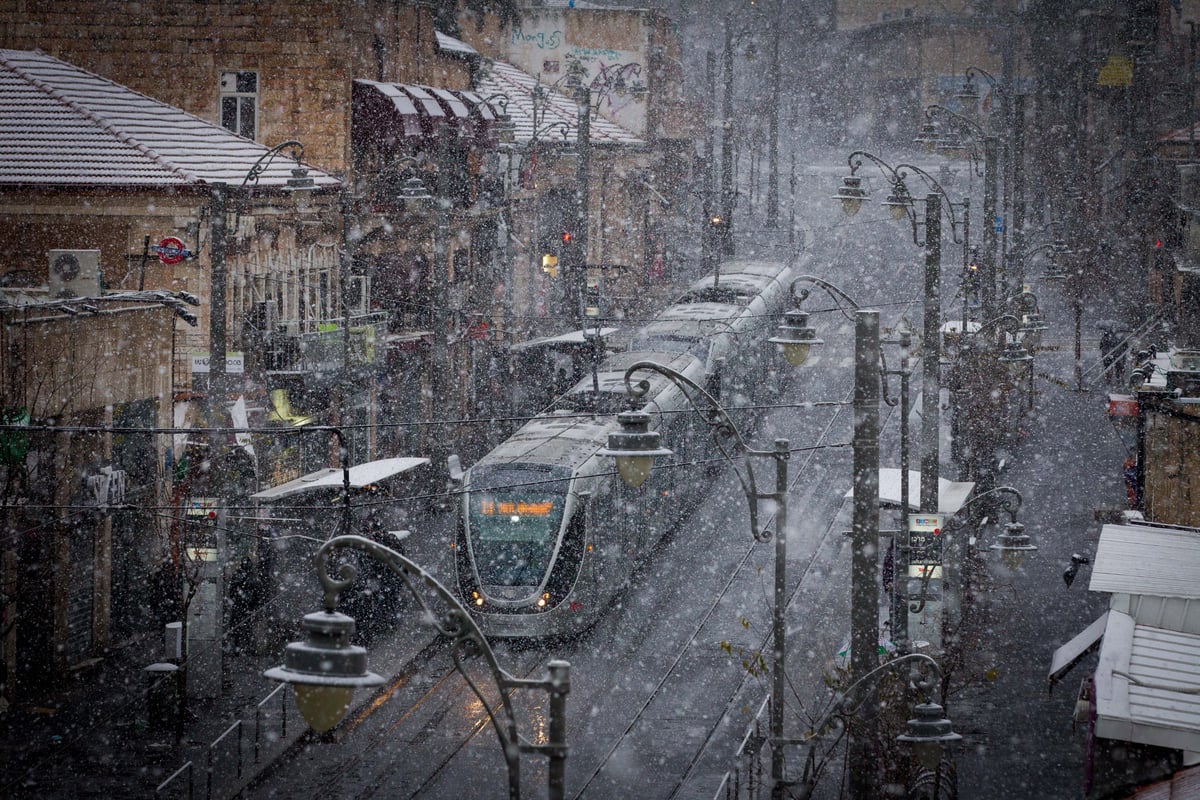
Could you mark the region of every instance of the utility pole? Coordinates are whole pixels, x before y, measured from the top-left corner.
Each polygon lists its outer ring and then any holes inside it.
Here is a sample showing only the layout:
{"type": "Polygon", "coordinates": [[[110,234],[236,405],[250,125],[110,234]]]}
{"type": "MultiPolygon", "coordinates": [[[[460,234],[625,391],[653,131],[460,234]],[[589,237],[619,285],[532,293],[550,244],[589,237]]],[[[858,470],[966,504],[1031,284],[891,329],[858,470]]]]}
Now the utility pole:
{"type": "Polygon", "coordinates": [[[715,131],[714,127],[718,118],[718,104],[716,94],[716,54],[710,50],[706,54],[706,75],[707,97],[710,104],[710,114],[705,127],[704,186],[702,194],[703,219],[701,244],[703,272],[708,274],[713,272],[719,259],[718,249],[720,244],[716,229],[712,223],[714,208],[715,131]]]}
{"type": "Polygon", "coordinates": [[[733,185],[733,146],[732,142],[733,124],[733,17],[730,12],[725,18],[725,36],[723,58],[724,84],[722,131],[721,184],[721,214],[723,222],[720,253],[729,257],[734,254],[733,233],[733,209],[735,196],[733,185]]]}
{"type": "Polygon", "coordinates": [[[925,224],[925,258],[922,358],[922,403],[920,508],[922,512],[936,512],[938,507],[940,398],[940,323],[941,195],[929,192],[926,199],[925,224]]]}
{"type": "MultiPolygon", "coordinates": [[[[851,684],[860,680],[879,665],[877,652],[879,625],[878,613],[879,459],[880,348],[879,333],[879,311],[860,310],[855,313],[856,330],[854,396],[852,565],[851,570],[851,684]]],[[[869,739],[852,731],[848,749],[850,798],[865,800],[872,796],[874,768],[869,739]]]]}
{"type": "Polygon", "coordinates": [[[996,228],[997,218],[996,210],[997,192],[996,175],[998,166],[997,149],[997,140],[995,136],[987,135],[983,137],[984,157],[983,243],[981,265],[981,299],[983,320],[994,318],[995,314],[997,269],[996,269],[997,233],[996,228]]]}
{"type": "MultiPolygon", "coordinates": [[[[227,391],[226,293],[227,273],[226,264],[228,185],[214,182],[211,186],[210,251],[209,366],[207,402],[209,425],[220,428],[224,425],[223,414],[227,391]]],[[[215,457],[215,446],[210,451],[210,458],[215,457]]]]}
{"type": "Polygon", "coordinates": [[[768,185],[766,219],[766,228],[777,229],[779,220],[779,187],[778,183],[779,159],[780,73],[780,48],[782,13],[782,0],[775,0],[775,16],[772,34],[772,50],[769,80],[771,95],[769,103],[769,128],[768,185]]]}
{"type": "Polygon", "coordinates": [[[573,249],[577,255],[576,263],[567,264],[567,269],[578,269],[578,280],[573,283],[578,294],[576,307],[580,316],[581,328],[586,328],[586,315],[585,311],[588,255],[588,231],[590,192],[590,113],[591,93],[587,86],[580,85],[576,90],[577,114],[577,146],[578,155],[576,185],[576,211],[577,229],[574,235],[573,249]]]}
{"type": "MultiPolygon", "coordinates": [[[[449,226],[449,213],[452,202],[450,194],[449,130],[443,125],[437,129],[437,151],[436,190],[433,198],[435,221],[433,244],[433,263],[430,276],[433,302],[432,317],[434,331],[430,353],[430,389],[431,393],[430,420],[455,416],[451,412],[448,394],[449,374],[452,370],[448,340],[451,334],[451,323],[448,306],[449,257],[448,248],[449,226]]],[[[441,471],[446,468],[447,433],[438,426],[431,426],[428,446],[435,475],[442,475],[441,471]]]]}
{"type": "Polygon", "coordinates": [[[1011,131],[1013,171],[1012,210],[1012,235],[1013,269],[1011,277],[1013,293],[1018,294],[1023,290],[1025,278],[1025,248],[1026,242],[1024,229],[1026,209],[1024,179],[1024,135],[1025,95],[1016,94],[1013,98],[1013,123],[1011,131]]]}

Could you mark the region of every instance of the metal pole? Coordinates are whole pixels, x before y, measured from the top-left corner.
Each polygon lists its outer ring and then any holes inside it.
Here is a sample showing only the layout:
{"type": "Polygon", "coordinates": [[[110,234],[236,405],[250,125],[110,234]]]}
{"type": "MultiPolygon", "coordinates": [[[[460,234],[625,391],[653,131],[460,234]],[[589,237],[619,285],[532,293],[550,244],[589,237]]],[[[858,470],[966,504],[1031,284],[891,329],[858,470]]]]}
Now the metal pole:
{"type": "MultiPolygon", "coordinates": [[[[210,253],[210,317],[209,368],[207,402],[210,424],[214,427],[220,427],[223,422],[224,404],[227,391],[226,292],[227,274],[226,267],[228,186],[223,183],[213,183],[211,188],[210,253]]],[[[215,447],[210,455],[215,456],[215,447]]]]}
{"type": "Polygon", "coordinates": [[[712,222],[714,209],[715,171],[715,133],[714,126],[717,122],[716,69],[716,55],[710,49],[706,54],[707,97],[711,103],[712,112],[705,131],[705,145],[704,189],[702,194],[703,216],[701,244],[703,269],[706,275],[714,271],[718,259],[718,238],[712,222]]]}
{"type": "Polygon", "coordinates": [[[997,144],[995,136],[984,136],[984,193],[983,220],[984,224],[981,266],[981,281],[982,315],[984,319],[992,319],[995,315],[996,283],[996,260],[997,238],[996,234],[997,166],[997,144]]]}
{"type": "Polygon", "coordinates": [[[732,142],[733,120],[733,14],[727,14],[725,20],[725,37],[723,57],[724,81],[724,92],[722,114],[721,213],[723,221],[720,251],[722,255],[730,256],[734,254],[733,239],[733,210],[734,200],[733,177],[733,147],[732,142]]]}
{"type": "Polygon", "coordinates": [[[776,493],[777,510],[776,515],[773,613],[773,663],[770,719],[772,798],[784,798],[784,753],[783,749],[786,645],[786,633],[785,614],[786,610],[787,508],[789,441],[785,439],[775,439],[774,459],[776,466],[776,493]]]}
{"type": "Polygon", "coordinates": [[[780,49],[782,0],[776,0],[775,9],[775,17],[772,35],[772,52],[769,82],[771,93],[769,104],[769,124],[768,185],[766,219],[766,228],[777,229],[779,219],[779,188],[778,184],[779,160],[780,69],[780,49]]]}
{"type": "Polygon", "coordinates": [[[555,660],[548,663],[549,677],[548,685],[549,697],[549,731],[548,752],[549,757],[548,780],[548,800],[563,800],[565,793],[565,773],[567,753],[566,738],[566,697],[570,690],[570,665],[567,661],[555,660]]]}
{"type": "MultiPolygon", "coordinates": [[[[568,269],[575,267],[578,271],[578,280],[573,283],[579,296],[577,306],[581,328],[586,328],[586,292],[588,253],[588,224],[590,197],[590,152],[591,148],[590,131],[590,88],[581,85],[576,91],[577,113],[577,145],[578,157],[576,183],[576,238],[574,250],[578,255],[578,264],[567,264],[568,269]]],[[[647,235],[643,227],[643,238],[647,235]]]]}
{"type": "MultiPolygon", "coordinates": [[[[873,310],[856,312],[856,334],[854,395],[852,564],[851,577],[851,682],[860,680],[878,665],[878,612],[877,559],[879,521],[878,499],[880,374],[879,313],[873,310]]],[[[850,798],[865,800],[872,796],[872,762],[869,741],[852,731],[848,750],[850,798]]]]}
{"type": "MultiPolygon", "coordinates": [[[[433,262],[429,278],[432,282],[431,296],[434,300],[432,309],[433,333],[430,355],[430,387],[432,398],[429,421],[457,416],[450,411],[447,387],[452,369],[448,339],[451,329],[447,291],[450,277],[448,246],[449,210],[453,201],[450,195],[450,180],[451,160],[449,156],[449,131],[443,127],[438,130],[436,188],[434,200],[435,222],[433,245],[433,262]]],[[[446,467],[447,434],[437,426],[431,426],[428,447],[437,474],[446,467]]]]}
{"type": "Polygon", "coordinates": [[[1012,213],[1012,252],[1013,272],[1011,277],[1014,293],[1023,291],[1025,276],[1025,248],[1026,242],[1024,228],[1026,209],[1024,179],[1024,136],[1025,96],[1017,94],[1013,99],[1013,116],[1011,157],[1013,162],[1012,213]]]}
{"type": "Polygon", "coordinates": [[[926,254],[924,284],[924,293],[922,402],[920,510],[924,512],[936,512],[938,507],[940,401],[940,322],[941,196],[931,192],[926,199],[925,226],[925,246],[926,254]]]}
{"type": "Polygon", "coordinates": [[[908,563],[907,536],[904,532],[907,523],[909,490],[910,448],[909,417],[911,412],[910,389],[910,367],[908,335],[906,331],[901,337],[900,380],[901,384],[900,411],[901,527],[901,532],[894,541],[893,572],[893,587],[891,602],[892,637],[901,655],[908,653],[908,563]]]}
{"type": "Polygon", "coordinates": [[[970,268],[971,259],[970,254],[971,247],[970,242],[970,230],[969,197],[963,197],[963,204],[963,262],[962,273],[963,279],[960,286],[960,291],[962,295],[962,316],[961,341],[965,341],[969,309],[968,305],[969,287],[971,279],[970,268]]]}

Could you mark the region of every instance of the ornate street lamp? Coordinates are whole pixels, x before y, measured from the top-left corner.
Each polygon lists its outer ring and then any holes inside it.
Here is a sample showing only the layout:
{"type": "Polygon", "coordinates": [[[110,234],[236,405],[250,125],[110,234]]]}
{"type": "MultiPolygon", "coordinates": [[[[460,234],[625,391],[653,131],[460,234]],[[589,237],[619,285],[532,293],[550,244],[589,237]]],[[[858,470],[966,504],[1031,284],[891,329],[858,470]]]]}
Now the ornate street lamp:
{"type": "Polygon", "coordinates": [[[549,757],[548,794],[551,800],[562,800],[565,788],[566,733],[565,700],[570,690],[570,665],[556,659],[548,663],[548,676],[542,679],[517,679],[499,666],[494,651],[466,609],[443,585],[416,563],[386,546],[363,537],[343,534],[324,542],[313,561],[325,595],[325,610],[305,615],[302,626],[307,638],[287,645],[283,665],[265,671],[265,677],[293,685],[298,708],[314,731],[326,731],[337,725],[347,712],[355,689],[382,685],[384,679],[367,669],[367,650],[350,643],[355,620],[335,611],[338,595],[352,584],[356,573],[350,564],[342,564],[334,577],[328,568],[335,550],[350,549],[366,553],[398,575],[419,606],[414,616],[450,640],[454,666],[480,701],[502,746],[508,771],[508,793],[510,800],[520,800],[520,755],[524,752],[542,753],[549,757]],[[544,744],[532,744],[518,733],[510,695],[516,689],[538,689],[549,694],[548,735],[544,744]],[[465,660],[481,658],[495,683],[500,706],[487,698],[464,668],[465,660]],[[449,608],[443,612],[436,612],[420,589],[449,608]]]}
{"type": "Polygon", "coordinates": [[[923,693],[925,700],[914,707],[915,716],[907,722],[905,732],[895,737],[897,741],[911,746],[914,759],[923,767],[930,770],[939,770],[945,748],[960,741],[963,737],[954,731],[950,720],[945,716],[943,706],[931,700],[932,689],[941,682],[942,672],[936,660],[926,654],[914,653],[895,658],[877,667],[859,678],[843,691],[830,710],[811,727],[809,736],[802,740],[809,742],[810,753],[800,785],[800,798],[810,798],[816,785],[816,749],[822,733],[836,718],[846,721],[854,717],[872,695],[865,689],[877,683],[884,674],[895,671],[906,665],[917,667],[910,676],[909,689],[923,693]],[[863,696],[853,702],[860,691],[863,696]]]}
{"type": "Polygon", "coordinates": [[[953,242],[964,245],[958,234],[959,220],[945,190],[935,178],[923,169],[910,164],[890,165],[874,154],[859,149],[848,156],[850,175],[844,178],[842,188],[834,198],[841,200],[848,213],[853,213],[867,198],[857,174],[865,161],[870,161],[882,172],[892,187],[891,194],[885,204],[897,218],[907,217],[911,225],[913,243],[925,249],[924,292],[924,318],[922,334],[922,345],[924,353],[924,374],[922,384],[923,409],[921,479],[921,510],[936,511],[938,481],[939,369],[941,332],[940,327],[941,219],[944,212],[950,224],[953,242]],[[918,227],[918,214],[905,182],[910,173],[920,178],[931,191],[926,197],[923,236],[918,227]],[[857,189],[857,206],[849,207],[845,198],[853,197],[848,190],[857,189]]]}
{"type": "Polygon", "coordinates": [[[998,553],[1006,566],[1014,571],[1020,567],[1026,555],[1034,552],[1038,549],[1017,518],[1023,499],[1019,491],[1011,486],[998,486],[988,491],[978,494],[962,505],[954,515],[944,520],[943,526],[944,530],[950,532],[964,529],[970,522],[962,516],[965,511],[976,503],[986,499],[998,501],[1001,509],[1011,516],[997,542],[989,546],[990,550],[998,553]]]}
{"type": "MultiPolygon", "coordinates": [[[[773,604],[773,648],[770,729],[772,797],[781,797],[784,789],[783,708],[785,693],[786,628],[784,617],[786,602],[786,546],[789,443],[787,439],[776,439],[774,450],[757,450],[747,444],[726,410],[704,389],[681,373],[653,361],[638,361],[627,368],[624,377],[627,393],[633,398],[645,397],[650,388],[649,379],[633,380],[638,373],[657,373],[675,384],[709,428],[720,453],[734,469],[748,503],[752,537],[759,542],[768,541],[773,534],[762,529],[759,522],[759,500],[770,500],[776,504],[773,604]],[[751,458],[771,458],[776,466],[775,491],[759,491],[751,458]],[[741,470],[734,458],[735,453],[743,457],[741,470]]],[[[639,411],[618,414],[621,431],[610,434],[608,447],[599,451],[599,455],[616,458],[619,475],[629,486],[638,486],[645,481],[655,456],[671,453],[660,446],[658,433],[648,431],[649,414],[639,411]]]]}
{"type": "Polygon", "coordinates": [[[779,327],[777,335],[767,340],[769,343],[777,345],[782,351],[788,364],[794,367],[799,366],[806,361],[812,346],[820,345],[825,342],[816,336],[815,329],[808,325],[808,313],[796,308],[785,313],[784,320],[779,327]]]}

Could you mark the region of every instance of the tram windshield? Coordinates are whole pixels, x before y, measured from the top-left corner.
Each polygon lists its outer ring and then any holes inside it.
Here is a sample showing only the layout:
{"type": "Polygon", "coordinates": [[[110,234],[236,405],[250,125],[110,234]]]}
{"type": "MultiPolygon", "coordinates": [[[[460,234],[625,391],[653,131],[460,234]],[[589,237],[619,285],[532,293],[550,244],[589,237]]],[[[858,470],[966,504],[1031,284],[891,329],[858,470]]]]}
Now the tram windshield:
{"type": "Polygon", "coordinates": [[[476,467],[472,472],[469,508],[469,532],[473,554],[481,584],[497,586],[538,586],[549,567],[561,524],[568,487],[569,470],[535,465],[476,467]]]}

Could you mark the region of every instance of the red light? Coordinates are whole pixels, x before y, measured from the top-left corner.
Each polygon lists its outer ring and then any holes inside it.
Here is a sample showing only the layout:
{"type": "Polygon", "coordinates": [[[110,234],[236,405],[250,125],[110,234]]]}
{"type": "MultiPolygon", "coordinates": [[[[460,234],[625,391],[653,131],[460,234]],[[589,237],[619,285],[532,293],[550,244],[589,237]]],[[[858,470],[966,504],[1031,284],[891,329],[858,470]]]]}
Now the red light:
{"type": "Polygon", "coordinates": [[[209,511],[207,517],[208,515],[208,519],[212,520],[216,520],[217,515],[215,511],[209,511]]]}
{"type": "Polygon", "coordinates": [[[1157,239],[1154,245],[1156,249],[1161,249],[1162,247],[1162,241],[1161,239],[1157,239]]]}
{"type": "Polygon", "coordinates": [[[933,531],[933,536],[939,536],[941,531],[940,532],[940,528],[935,528],[933,531]]]}
{"type": "Polygon", "coordinates": [[[563,243],[569,243],[572,238],[572,234],[569,232],[562,232],[561,238],[563,243]]]}

